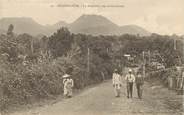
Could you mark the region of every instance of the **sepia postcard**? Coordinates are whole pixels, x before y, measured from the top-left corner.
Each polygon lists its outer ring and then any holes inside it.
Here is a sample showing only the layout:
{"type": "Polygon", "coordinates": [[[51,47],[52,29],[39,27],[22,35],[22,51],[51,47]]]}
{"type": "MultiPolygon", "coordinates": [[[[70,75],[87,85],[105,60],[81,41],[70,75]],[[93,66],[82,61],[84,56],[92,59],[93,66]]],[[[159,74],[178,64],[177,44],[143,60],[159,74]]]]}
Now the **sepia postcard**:
{"type": "Polygon", "coordinates": [[[184,115],[184,102],[183,100],[184,90],[184,0],[0,0],[0,115],[184,115]]]}

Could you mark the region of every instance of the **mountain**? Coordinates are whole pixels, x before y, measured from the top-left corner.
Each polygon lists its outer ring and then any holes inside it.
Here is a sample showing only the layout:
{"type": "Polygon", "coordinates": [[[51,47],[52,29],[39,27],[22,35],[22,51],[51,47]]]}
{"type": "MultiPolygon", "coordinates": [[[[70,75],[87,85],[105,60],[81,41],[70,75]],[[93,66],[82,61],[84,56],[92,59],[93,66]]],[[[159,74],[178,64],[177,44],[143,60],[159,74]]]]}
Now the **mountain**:
{"type": "Polygon", "coordinates": [[[120,29],[120,34],[128,34],[126,33],[131,34],[136,34],[137,35],[138,34],[143,36],[147,36],[151,34],[151,33],[144,29],[136,25],[124,25],[126,26],[121,26],[120,29]]]}
{"type": "Polygon", "coordinates": [[[113,23],[109,20],[106,18],[102,16],[94,15],[83,15],[80,17],[75,21],[69,25],[69,30],[70,28],[71,32],[76,33],[82,33],[95,35],[102,34],[104,35],[109,34],[109,35],[114,33],[118,27],[117,25],[113,23]]]}
{"type": "Polygon", "coordinates": [[[115,24],[106,18],[102,16],[98,15],[83,15],[80,17],[75,21],[69,25],[69,29],[74,33],[82,33],[96,35],[114,35],[129,34],[133,34],[146,35],[150,35],[150,33],[144,29],[140,27],[135,25],[131,25],[119,26],[115,24]]]}
{"type": "Polygon", "coordinates": [[[5,30],[6,32],[10,24],[13,24],[14,26],[14,32],[19,34],[22,33],[27,33],[35,36],[43,34],[48,35],[52,34],[54,32],[59,28],[63,26],[67,26],[68,24],[62,21],[59,22],[55,24],[51,25],[47,25],[45,26],[38,23],[31,18],[23,17],[18,17],[20,18],[15,17],[11,18],[2,18],[0,21],[0,32],[1,34],[3,30],[3,34],[5,30]]]}
{"type": "Polygon", "coordinates": [[[74,33],[79,33],[97,35],[118,35],[127,33],[130,34],[149,35],[150,35],[150,33],[144,29],[140,27],[135,25],[131,25],[119,26],[114,23],[105,17],[104,17],[100,15],[83,15],[81,16],[73,22],[69,24],[63,21],[61,21],[55,24],[51,25],[45,25],[45,26],[38,23],[31,18],[24,17],[16,18],[4,18],[0,19],[0,34],[7,31],[9,25],[12,24],[14,25],[14,32],[19,34],[22,33],[26,33],[30,34],[34,36],[41,35],[50,35],[58,29],[64,26],[64,27],[68,27],[71,32],[74,33]]]}
{"type": "Polygon", "coordinates": [[[41,25],[36,22],[31,18],[23,17],[19,18],[4,18],[0,20],[0,29],[5,30],[7,30],[10,24],[13,24],[14,26],[14,32],[17,33],[28,33],[32,35],[35,35],[43,33],[47,33],[47,31],[44,26],[41,25]]]}

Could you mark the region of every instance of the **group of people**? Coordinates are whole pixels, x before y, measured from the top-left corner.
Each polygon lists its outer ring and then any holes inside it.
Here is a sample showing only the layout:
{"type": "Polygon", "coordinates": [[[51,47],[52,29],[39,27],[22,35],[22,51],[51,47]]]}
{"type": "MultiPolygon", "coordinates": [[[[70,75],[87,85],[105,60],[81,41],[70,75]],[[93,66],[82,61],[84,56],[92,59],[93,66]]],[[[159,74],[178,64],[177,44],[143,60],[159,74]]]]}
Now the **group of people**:
{"type": "MultiPolygon", "coordinates": [[[[143,75],[142,77],[141,71],[138,71],[136,75],[134,75],[132,69],[129,69],[128,74],[126,74],[126,76],[124,78],[126,82],[127,94],[127,98],[132,98],[133,96],[132,97],[133,93],[133,89],[134,83],[135,83],[137,90],[137,94],[139,99],[142,99],[143,88],[144,80],[143,75]]],[[[120,97],[121,90],[123,77],[119,74],[117,69],[115,69],[112,77],[113,86],[115,91],[115,95],[116,97],[120,97]]]]}
{"type": "MultiPolygon", "coordinates": [[[[141,73],[141,71],[138,71],[136,75],[134,75],[132,69],[129,69],[128,73],[124,78],[126,82],[127,94],[127,98],[132,98],[133,93],[133,89],[134,83],[135,83],[137,90],[138,97],[141,99],[142,97],[143,87],[144,81],[143,77],[141,73]]],[[[63,75],[63,84],[64,92],[64,96],[70,98],[72,97],[72,91],[74,84],[74,82],[72,78],[71,72],[67,72],[67,73],[63,75]]],[[[121,90],[122,84],[122,79],[123,81],[122,77],[119,73],[117,69],[115,69],[112,78],[113,76],[112,82],[113,80],[113,86],[115,91],[115,95],[116,97],[120,97],[121,90]]]]}

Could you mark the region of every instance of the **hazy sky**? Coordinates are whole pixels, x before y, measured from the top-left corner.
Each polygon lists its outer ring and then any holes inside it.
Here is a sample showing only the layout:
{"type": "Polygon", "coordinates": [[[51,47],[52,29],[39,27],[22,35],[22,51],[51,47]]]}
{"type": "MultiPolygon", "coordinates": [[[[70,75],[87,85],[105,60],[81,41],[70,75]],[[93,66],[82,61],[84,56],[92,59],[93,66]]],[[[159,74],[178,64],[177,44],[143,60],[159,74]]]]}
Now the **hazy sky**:
{"type": "Polygon", "coordinates": [[[102,15],[106,17],[118,25],[122,25],[135,24],[140,26],[146,29],[151,32],[154,32],[162,34],[171,34],[175,33],[180,35],[184,33],[184,0],[0,0],[0,18],[5,17],[31,17],[39,23],[44,25],[47,24],[53,24],[59,21],[65,21],[69,23],[75,20],[83,14],[95,14],[102,15]],[[65,5],[70,5],[74,4],[81,5],[85,4],[92,5],[124,5],[124,7],[115,7],[117,8],[111,7],[106,8],[100,7],[89,7],[85,8],[79,7],[51,7],[51,5],[58,5],[56,4],[65,5]]]}

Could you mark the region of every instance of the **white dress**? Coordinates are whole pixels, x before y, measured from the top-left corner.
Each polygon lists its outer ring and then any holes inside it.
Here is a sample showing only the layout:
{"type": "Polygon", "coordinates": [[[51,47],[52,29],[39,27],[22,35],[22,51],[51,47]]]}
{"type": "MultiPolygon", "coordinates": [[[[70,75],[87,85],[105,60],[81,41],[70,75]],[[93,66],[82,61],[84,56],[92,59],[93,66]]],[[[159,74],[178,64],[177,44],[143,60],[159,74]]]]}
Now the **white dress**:
{"type": "Polygon", "coordinates": [[[120,80],[122,80],[120,75],[116,73],[113,73],[113,77],[112,82],[113,82],[114,90],[116,96],[120,96],[120,90],[122,83],[122,81],[120,80]]]}
{"type": "Polygon", "coordinates": [[[63,80],[64,88],[64,95],[67,96],[72,96],[72,90],[74,83],[73,84],[73,79],[69,78],[68,80],[67,78],[63,80]]]}

